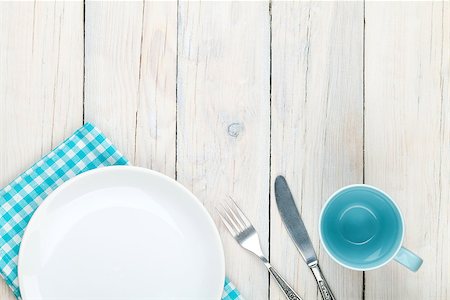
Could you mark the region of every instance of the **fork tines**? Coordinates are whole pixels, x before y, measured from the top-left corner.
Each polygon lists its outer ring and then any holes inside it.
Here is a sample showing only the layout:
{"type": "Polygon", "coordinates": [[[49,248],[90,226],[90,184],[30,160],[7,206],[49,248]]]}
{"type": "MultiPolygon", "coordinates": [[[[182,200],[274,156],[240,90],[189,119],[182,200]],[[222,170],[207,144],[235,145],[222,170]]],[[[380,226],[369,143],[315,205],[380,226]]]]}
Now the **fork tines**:
{"type": "Polygon", "coordinates": [[[252,226],[250,222],[236,203],[233,199],[229,196],[227,200],[223,201],[225,202],[221,204],[221,209],[217,210],[222,221],[233,236],[237,236],[241,233],[247,229],[252,226]]]}

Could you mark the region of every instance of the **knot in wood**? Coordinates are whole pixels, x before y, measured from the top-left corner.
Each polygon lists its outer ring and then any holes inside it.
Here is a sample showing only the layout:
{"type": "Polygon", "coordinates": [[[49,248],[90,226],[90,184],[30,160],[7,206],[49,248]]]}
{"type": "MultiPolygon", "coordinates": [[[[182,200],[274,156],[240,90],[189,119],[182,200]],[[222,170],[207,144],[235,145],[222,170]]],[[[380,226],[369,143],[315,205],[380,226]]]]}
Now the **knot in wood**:
{"type": "Polygon", "coordinates": [[[228,127],[227,131],[230,136],[235,138],[239,136],[239,135],[243,129],[243,125],[240,123],[231,123],[228,127]]]}

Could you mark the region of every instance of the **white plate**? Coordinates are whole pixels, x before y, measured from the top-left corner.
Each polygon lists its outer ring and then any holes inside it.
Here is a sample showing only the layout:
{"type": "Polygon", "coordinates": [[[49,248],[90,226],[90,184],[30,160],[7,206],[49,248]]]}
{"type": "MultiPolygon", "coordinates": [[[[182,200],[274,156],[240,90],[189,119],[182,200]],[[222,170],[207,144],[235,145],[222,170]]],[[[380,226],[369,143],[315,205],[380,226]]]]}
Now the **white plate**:
{"type": "Polygon", "coordinates": [[[37,210],[26,229],[20,249],[18,266],[20,289],[24,300],[50,299],[55,300],[108,299],[157,300],[178,299],[201,300],[219,300],[222,293],[224,280],[224,255],[218,232],[212,220],[197,198],[175,181],[159,173],[142,168],[123,166],[95,169],[69,180],[52,193],[37,210]]]}

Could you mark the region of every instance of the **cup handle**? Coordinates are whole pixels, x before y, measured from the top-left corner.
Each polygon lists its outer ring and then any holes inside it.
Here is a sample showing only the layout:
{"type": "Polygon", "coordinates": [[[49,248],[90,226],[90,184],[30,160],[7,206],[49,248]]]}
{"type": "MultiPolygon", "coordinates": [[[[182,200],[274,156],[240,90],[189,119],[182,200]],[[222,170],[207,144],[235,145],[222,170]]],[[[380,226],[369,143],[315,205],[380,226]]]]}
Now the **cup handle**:
{"type": "Polygon", "coordinates": [[[421,258],[406,248],[402,247],[401,247],[394,259],[399,263],[401,264],[410,270],[414,272],[416,272],[421,266],[423,262],[422,258],[421,258]]]}

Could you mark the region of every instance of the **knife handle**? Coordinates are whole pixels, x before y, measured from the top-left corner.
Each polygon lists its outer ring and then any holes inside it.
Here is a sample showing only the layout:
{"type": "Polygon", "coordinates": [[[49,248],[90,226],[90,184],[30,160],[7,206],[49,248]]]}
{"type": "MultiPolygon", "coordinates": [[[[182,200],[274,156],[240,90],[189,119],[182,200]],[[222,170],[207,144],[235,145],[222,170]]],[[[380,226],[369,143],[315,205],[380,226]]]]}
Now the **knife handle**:
{"type": "Polygon", "coordinates": [[[321,271],[318,264],[314,264],[316,265],[309,266],[316,280],[323,299],[324,300],[337,300],[334,296],[321,271]]]}
{"type": "Polygon", "coordinates": [[[269,265],[268,268],[269,271],[275,279],[277,283],[284,293],[285,297],[289,300],[302,300],[302,299],[292,288],[278,273],[273,267],[269,265]]]}

